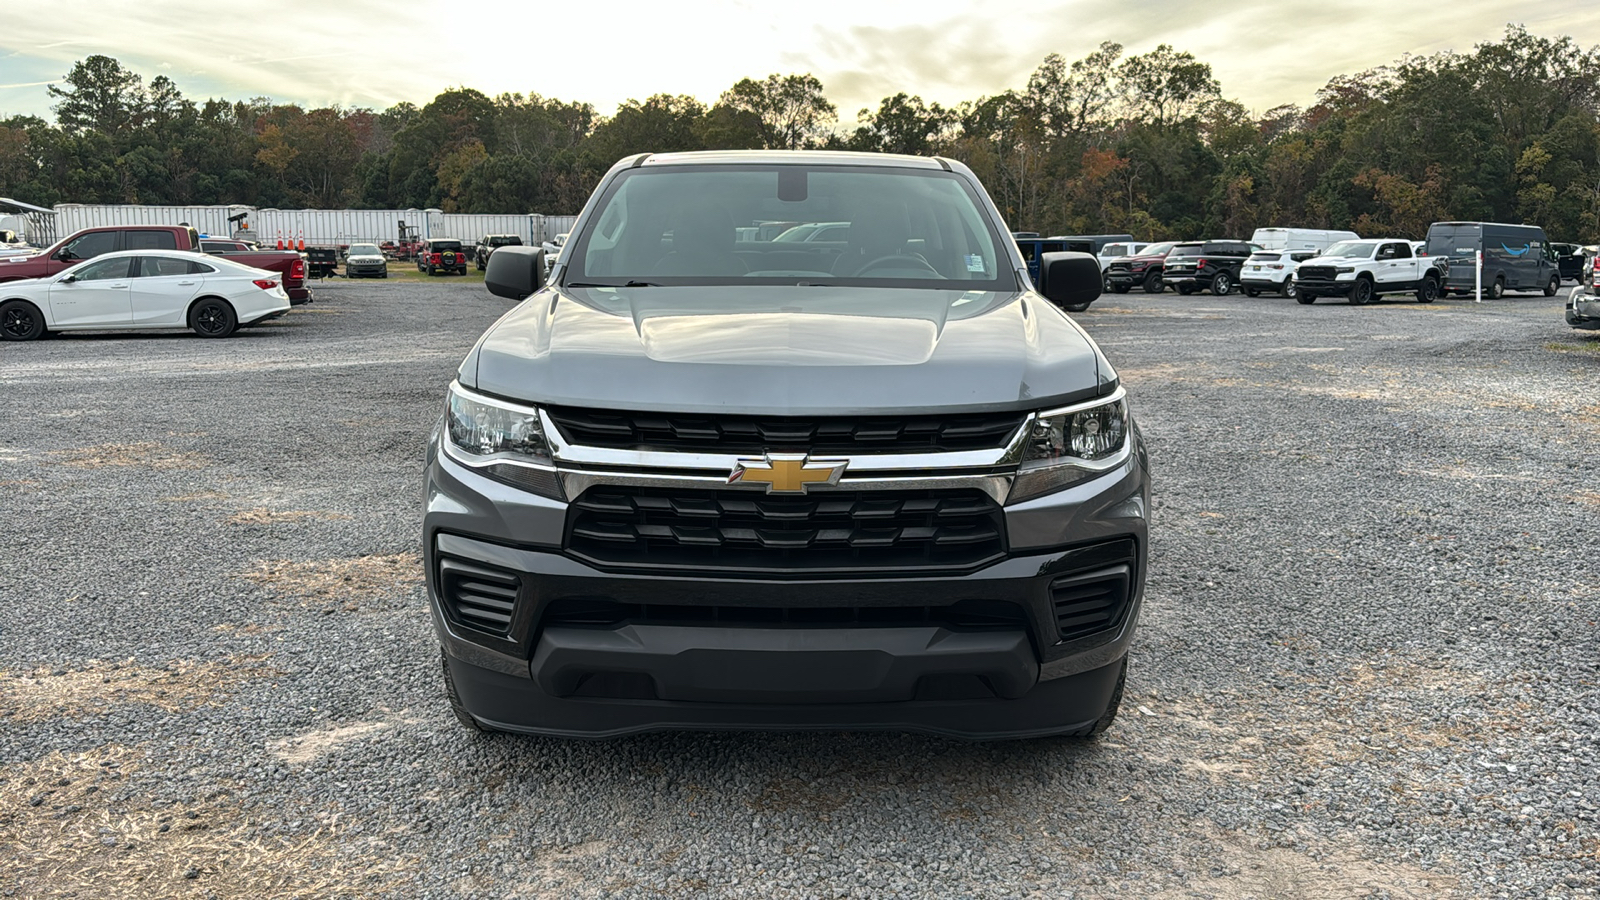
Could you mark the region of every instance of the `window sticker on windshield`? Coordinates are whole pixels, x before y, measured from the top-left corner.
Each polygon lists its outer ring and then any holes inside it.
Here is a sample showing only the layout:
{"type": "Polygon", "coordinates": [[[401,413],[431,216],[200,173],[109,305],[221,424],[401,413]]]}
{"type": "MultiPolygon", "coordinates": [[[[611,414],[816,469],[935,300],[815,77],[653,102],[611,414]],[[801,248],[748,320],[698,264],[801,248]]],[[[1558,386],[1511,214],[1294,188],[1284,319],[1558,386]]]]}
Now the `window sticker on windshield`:
{"type": "Polygon", "coordinates": [[[984,273],[986,270],[984,260],[982,256],[978,254],[969,254],[965,257],[967,271],[973,273],[984,273]]]}

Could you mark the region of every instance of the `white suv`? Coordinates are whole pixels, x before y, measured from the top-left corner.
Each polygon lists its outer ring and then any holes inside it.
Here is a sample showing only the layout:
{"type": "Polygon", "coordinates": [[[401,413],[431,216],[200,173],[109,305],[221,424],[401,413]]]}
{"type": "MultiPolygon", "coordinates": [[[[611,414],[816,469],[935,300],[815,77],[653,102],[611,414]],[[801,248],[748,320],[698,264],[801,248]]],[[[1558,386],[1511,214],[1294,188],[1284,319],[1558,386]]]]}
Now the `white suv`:
{"type": "Polygon", "coordinates": [[[1115,259],[1136,256],[1151,244],[1144,242],[1119,242],[1107,244],[1100,249],[1097,255],[1101,271],[1105,272],[1110,262],[1115,259]]]}
{"type": "Polygon", "coordinates": [[[1353,306],[1377,302],[1383,294],[1412,293],[1420,303],[1429,303],[1438,298],[1445,274],[1439,257],[1417,257],[1411,241],[1399,239],[1362,239],[1338,242],[1320,256],[1301,262],[1295,274],[1299,304],[1311,304],[1320,296],[1344,296],[1353,306]]]}
{"type": "Polygon", "coordinates": [[[1241,268],[1240,285],[1246,295],[1257,298],[1262,292],[1276,292],[1287,298],[1296,298],[1295,273],[1300,263],[1318,256],[1320,251],[1312,250],[1264,250],[1253,253],[1241,268]]]}

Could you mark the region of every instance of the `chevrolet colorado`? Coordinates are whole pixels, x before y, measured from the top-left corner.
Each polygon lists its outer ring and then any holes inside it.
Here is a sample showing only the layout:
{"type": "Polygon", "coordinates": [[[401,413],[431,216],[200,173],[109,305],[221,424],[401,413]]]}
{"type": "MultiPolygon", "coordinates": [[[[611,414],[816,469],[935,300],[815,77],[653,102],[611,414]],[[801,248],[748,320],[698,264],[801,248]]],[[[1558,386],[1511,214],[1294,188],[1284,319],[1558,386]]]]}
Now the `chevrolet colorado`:
{"type": "Polygon", "coordinates": [[[618,162],[600,182],[548,277],[541,248],[508,246],[490,256],[485,282],[492,294],[521,301],[483,335],[459,367],[428,449],[423,537],[428,592],[451,708],[467,728],[597,738],[658,729],[896,729],[972,738],[1097,735],[1117,714],[1145,581],[1149,490],[1147,455],[1115,368],[1062,308],[1093,301],[1102,287],[1098,261],[1087,253],[1045,253],[1037,290],[994,205],[969,168],[948,159],[851,153],[742,151],[633,156],[618,162]],[[736,239],[738,229],[759,221],[849,222],[843,246],[736,239]]]}

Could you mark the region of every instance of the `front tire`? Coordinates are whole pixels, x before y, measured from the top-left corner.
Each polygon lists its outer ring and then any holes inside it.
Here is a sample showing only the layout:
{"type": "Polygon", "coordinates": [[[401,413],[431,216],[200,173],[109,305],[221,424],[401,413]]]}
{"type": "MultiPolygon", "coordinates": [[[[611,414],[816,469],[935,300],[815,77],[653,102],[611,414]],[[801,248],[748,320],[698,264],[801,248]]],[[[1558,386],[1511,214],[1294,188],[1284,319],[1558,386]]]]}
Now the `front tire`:
{"type": "Polygon", "coordinates": [[[1146,277],[1143,283],[1143,289],[1146,294],[1159,294],[1163,292],[1164,288],[1164,284],[1160,275],[1156,273],[1152,273],[1146,277]]]}
{"type": "Polygon", "coordinates": [[[1351,289],[1349,296],[1349,305],[1365,305],[1374,301],[1375,296],[1373,283],[1369,279],[1362,278],[1357,280],[1351,289]]]}
{"type": "Polygon", "coordinates": [[[1220,272],[1214,276],[1210,284],[1210,290],[1214,296],[1224,296],[1230,294],[1233,289],[1233,285],[1230,274],[1226,272],[1220,272]]]}
{"type": "Polygon", "coordinates": [[[204,298],[196,303],[191,309],[188,319],[189,327],[202,337],[211,338],[224,338],[233,334],[238,328],[237,316],[231,305],[220,298],[204,298]]]}
{"type": "Polygon", "coordinates": [[[492,729],[486,727],[472,716],[461,702],[447,656],[441,647],[441,662],[445,684],[447,698],[454,716],[467,730],[480,734],[491,733],[492,729]]]}
{"type": "Polygon", "coordinates": [[[23,300],[10,300],[0,305],[0,338],[9,341],[25,341],[39,339],[46,334],[45,321],[41,311],[31,303],[23,300]]]}
{"type": "Polygon", "coordinates": [[[1106,708],[1100,717],[1090,726],[1067,735],[1067,737],[1078,739],[1093,739],[1107,731],[1116,719],[1124,693],[1128,664],[1128,658],[1124,656],[1115,688],[1106,708]]]}
{"type": "Polygon", "coordinates": [[[1300,305],[1310,305],[1316,302],[1317,295],[1313,293],[1303,291],[1299,291],[1294,298],[1300,305]]]}
{"type": "Polygon", "coordinates": [[[1131,286],[1122,284],[1112,285],[1112,292],[1119,294],[1128,294],[1131,286]]]}

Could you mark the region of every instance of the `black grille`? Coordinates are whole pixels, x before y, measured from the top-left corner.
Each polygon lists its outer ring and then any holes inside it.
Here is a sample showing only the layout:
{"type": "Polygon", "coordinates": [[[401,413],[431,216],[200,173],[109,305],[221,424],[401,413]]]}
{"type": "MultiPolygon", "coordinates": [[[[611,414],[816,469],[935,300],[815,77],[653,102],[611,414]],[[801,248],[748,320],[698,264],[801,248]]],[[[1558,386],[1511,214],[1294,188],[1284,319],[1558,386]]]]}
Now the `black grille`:
{"type": "Polygon", "coordinates": [[[1120,620],[1130,594],[1132,576],[1130,566],[1123,565],[1090,573],[1058,579],[1051,584],[1051,596],[1058,634],[1062,640],[1071,640],[1111,628],[1120,620]]]}
{"type": "Polygon", "coordinates": [[[503,636],[509,634],[521,582],[515,573],[477,563],[471,563],[451,558],[441,558],[439,562],[439,586],[444,603],[460,624],[488,633],[503,636]]]}
{"type": "Polygon", "coordinates": [[[804,450],[814,453],[903,452],[954,451],[1004,447],[1023,420],[1023,413],[963,414],[932,417],[883,417],[777,418],[746,416],[715,416],[558,408],[546,410],[567,441],[579,445],[623,449],[697,450],[759,453],[771,450],[804,450]]]}
{"type": "Polygon", "coordinates": [[[1336,277],[1336,268],[1331,266],[1302,266],[1297,268],[1295,277],[1301,281],[1309,279],[1333,281],[1336,277]]]}
{"type": "Polygon", "coordinates": [[[1123,273],[1131,273],[1131,263],[1113,262],[1108,265],[1107,270],[1108,273],[1114,272],[1123,273]]]}
{"type": "Polygon", "coordinates": [[[644,604],[623,603],[607,600],[569,598],[553,602],[543,614],[541,625],[590,626],[615,626],[625,624],[824,627],[845,626],[909,626],[933,624],[958,628],[1025,627],[1028,616],[1018,604],[1003,601],[969,600],[941,606],[903,606],[783,607],[644,604]]]}
{"type": "Polygon", "coordinates": [[[820,492],[793,496],[770,495],[754,490],[693,490],[593,487],[580,496],[569,508],[567,534],[568,550],[594,562],[626,567],[760,570],[773,573],[860,569],[966,569],[999,557],[1004,553],[1004,526],[1000,507],[979,491],[820,492]]]}

